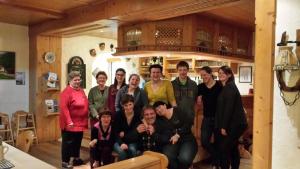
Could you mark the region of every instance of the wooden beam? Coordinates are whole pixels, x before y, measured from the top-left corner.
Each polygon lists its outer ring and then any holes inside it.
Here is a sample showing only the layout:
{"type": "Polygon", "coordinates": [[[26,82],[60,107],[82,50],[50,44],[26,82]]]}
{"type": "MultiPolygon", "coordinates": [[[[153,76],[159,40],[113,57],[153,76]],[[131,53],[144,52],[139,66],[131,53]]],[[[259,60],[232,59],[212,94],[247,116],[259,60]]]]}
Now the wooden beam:
{"type": "Polygon", "coordinates": [[[236,4],[244,0],[154,0],[149,1],[131,0],[111,0],[109,1],[105,1],[102,3],[97,3],[92,5],[88,5],[73,9],[67,11],[67,17],[59,20],[50,21],[32,26],[30,26],[30,34],[32,35],[39,34],[51,31],[68,27],[76,26],[105,19],[115,19],[128,22],[132,21],[143,20],[156,20],[163,19],[185,15],[218,8],[236,4]]]}
{"type": "Polygon", "coordinates": [[[31,6],[24,3],[20,4],[20,3],[13,2],[15,1],[0,0],[0,5],[8,6],[13,8],[17,8],[23,10],[32,12],[37,13],[41,13],[46,14],[50,17],[57,19],[60,19],[64,17],[65,16],[63,12],[51,9],[41,8],[41,7],[39,8],[35,6],[31,6]]]}
{"type": "Polygon", "coordinates": [[[253,131],[254,136],[253,141],[253,169],[272,169],[272,131],[273,109],[273,96],[274,78],[273,65],[274,65],[275,31],[276,0],[270,0],[266,1],[256,0],[255,5],[256,30],[255,43],[255,67],[254,90],[254,127],[253,131]]]}

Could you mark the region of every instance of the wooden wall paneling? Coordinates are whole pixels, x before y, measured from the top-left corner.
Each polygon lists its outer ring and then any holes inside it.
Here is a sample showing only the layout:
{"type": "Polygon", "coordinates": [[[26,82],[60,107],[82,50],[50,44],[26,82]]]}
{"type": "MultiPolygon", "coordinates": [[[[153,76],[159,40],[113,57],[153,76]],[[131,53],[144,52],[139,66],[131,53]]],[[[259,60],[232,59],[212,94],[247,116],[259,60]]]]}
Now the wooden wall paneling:
{"type": "Polygon", "coordinates": [[[44,104],[45,99],[58,99],[59,93],[61,91],[45,91],[42,86],[43,76],[49,72],[53,72],[57,73],[59,79],[61,79],[61,38],[57,37],[43,36],[30,36],[31,52],[29,53],[34,54],[30,56],[30,60],[35,60],[37,61],[32,63],[30,69],[35,68],[34,69],[30,75],[33,75],[34,79],[32,79],[31,83],[35,84],[35,88],[30,88],[30,94],[32,99],[35,100],[31,106],[30,110],[35,113],[36,119],[36,124],[38,138],[40,142],[51,141],[56,140],[60,135],[60,131],[58,121],[58,116],[45,116],[46,110],[44,104]],[[56,58],[55,63],[49,64],[44,61],[44,54],[50,51],[54,52],[56,54],[56,58]]]}
{"type": "Polygon", "coordinates": [[[188,16],[183,16],[183,41],[182,45],[185,46],[189,46],[195,42],[196,26],[195,16],[193,15],[186,15],[188,16]]]}
{"type": "Polygon", "coordinates": [[[215,22],[214,26],[214,30],[213,45],[213,49],[217,49],[218,47],[218,41],[220,34],[220,24],[216,22],[215,22]]]}
{"type": "Polygon", "coordinates": [[[255,39],[255,66],[254,89],[255,93],[254,98],[254,126],[253,130],[254,135],[253,140],[253,169],[272,169],[272,132],[273,110],[274,74],[273,67],[274,63],[275,33],[276,7],[276,0],[270,0],[266,3],[265,1],[261,1],[257,0],[255,3],[256,32],[255,39]]]}
{"type": "Polygon", "coordinates": [[[123,47],[124,45],[124,39],[125,41],[124,36],[124,27],[120,26],[118,28],[118,33],[117,38],[118,36],[117,44],[118,46],[116,47],[123,47]]]}
{"type": "Polygon", "coordinates": [[[141,24],[142,34],[142,44],[145,45],[155,45],[155,35],[156,29],[155,22],[146,22],[148,23],[143,23],[141,24]]]}

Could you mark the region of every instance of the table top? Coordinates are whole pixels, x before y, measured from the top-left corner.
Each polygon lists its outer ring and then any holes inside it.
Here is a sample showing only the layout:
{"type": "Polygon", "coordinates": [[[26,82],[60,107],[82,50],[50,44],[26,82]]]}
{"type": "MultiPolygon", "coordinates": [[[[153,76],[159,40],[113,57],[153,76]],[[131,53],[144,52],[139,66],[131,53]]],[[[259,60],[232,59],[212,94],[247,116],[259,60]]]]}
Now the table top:
{"type": "Polygon", "coordinates": [[[9,148],[8,152],[3,157],[14,165],[13,169],[55,169],[57,168],[53,166],[32,156],[4,142],[3,141],[3,146],[8,146],[9,148]]]}

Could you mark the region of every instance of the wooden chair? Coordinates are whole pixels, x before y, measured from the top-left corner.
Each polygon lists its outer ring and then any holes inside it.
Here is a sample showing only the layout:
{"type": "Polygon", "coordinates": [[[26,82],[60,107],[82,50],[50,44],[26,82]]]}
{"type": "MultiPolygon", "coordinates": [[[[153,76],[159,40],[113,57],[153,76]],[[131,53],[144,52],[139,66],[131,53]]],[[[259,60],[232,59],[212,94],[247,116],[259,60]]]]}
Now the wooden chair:
{"type": "Polygon", "coordinates": [[[6,113],[0,112],[0,116],[2,128],[1,126],[0,130],[0,134],[3,138],[3,141],[12,145],[14,145],[13,132],[12,134],[11,122],[9,118],[9,115],[6,113]]]}
{"type": "Polygon", "coordinates": [[[27,153],[28,153],[29,150],[34,138],[34,134],[32,130],[28,130],[26,131],[22,131],[17,138],[16,145],[17,148],[27,153]]]}
{"type": "Polygon", "coordinates": [[[30,130],[33,131],[34,139],[35,143],[37,144],[38,142],[36,129],[35,124],[35,120],[34,115],[33,113],[29,113],[24,111],[17,111],[13,114],[12,123],[14,127],[14,128],[16,143],[17,145],[18,138],[20,133],[24,131],[30,130]]]}

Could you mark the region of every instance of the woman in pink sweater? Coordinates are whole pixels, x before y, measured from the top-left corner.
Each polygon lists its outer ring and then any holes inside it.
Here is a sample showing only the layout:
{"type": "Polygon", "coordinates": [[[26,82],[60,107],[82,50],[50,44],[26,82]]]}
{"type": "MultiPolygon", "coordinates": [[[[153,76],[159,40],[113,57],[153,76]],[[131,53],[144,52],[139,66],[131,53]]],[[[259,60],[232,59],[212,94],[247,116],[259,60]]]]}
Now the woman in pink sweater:
{"type": "Polygon", "coordinates": [[[62,145],[61,149],[62,157],[62,168],[71,168],[75,166],[83,164],[83,162],[80,158],[80,151],[81,143],[83,135],[83,131],[88,129],[88,100],[84,92],[80,87],[80,83],[81,81],[79,72],[70,72],[69,75],[69,84],[62,92],[60,96],[60,114],[59,118],[60,122],[60,126],[62,134],[62,145]]]}

